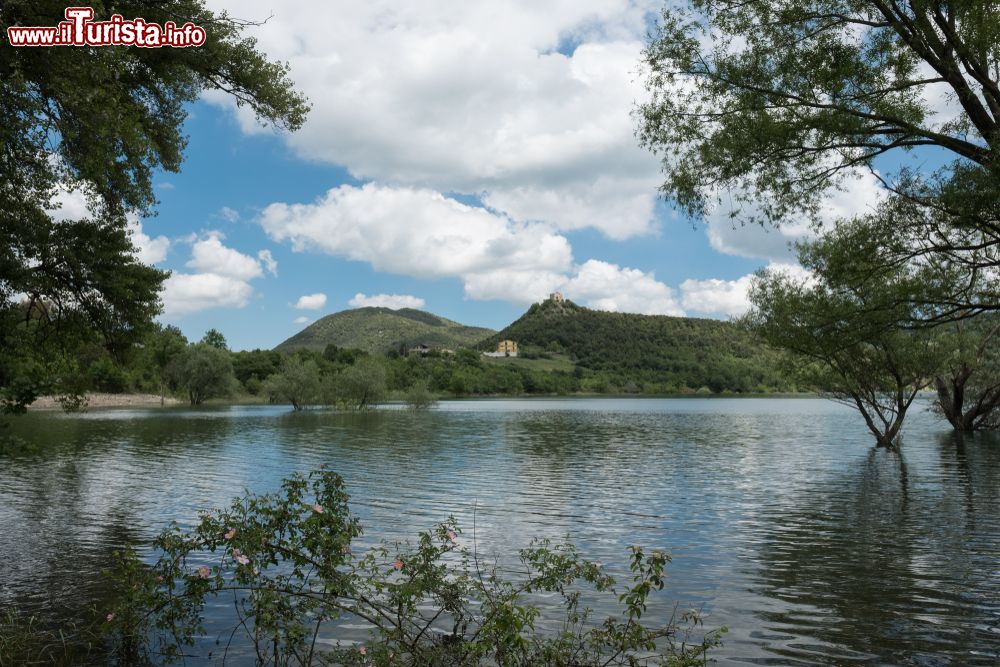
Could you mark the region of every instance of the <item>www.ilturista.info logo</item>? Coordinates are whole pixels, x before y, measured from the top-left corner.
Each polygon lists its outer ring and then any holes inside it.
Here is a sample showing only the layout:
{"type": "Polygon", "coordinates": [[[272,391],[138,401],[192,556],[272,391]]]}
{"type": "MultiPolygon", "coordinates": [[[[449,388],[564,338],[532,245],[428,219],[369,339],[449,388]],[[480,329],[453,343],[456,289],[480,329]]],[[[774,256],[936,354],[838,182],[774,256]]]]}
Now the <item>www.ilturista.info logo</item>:
{"type": "Polygon", "coordinates": [[[70,7],[65,9],[65,19],[56,26],[40,27],[19,26],[6,28],[10,45],[18,47],[81,46],[111,46],[115,45],[136,46],[145,48],[202,46],[206,38],[206,29],[189,22],[178,28],[175,22],[169,21],[162,25],[148,22],[141,18],[126,20],[120,15],[114,15],[107,21],[93,22],[94,10],[89,7],[70,7]]]}

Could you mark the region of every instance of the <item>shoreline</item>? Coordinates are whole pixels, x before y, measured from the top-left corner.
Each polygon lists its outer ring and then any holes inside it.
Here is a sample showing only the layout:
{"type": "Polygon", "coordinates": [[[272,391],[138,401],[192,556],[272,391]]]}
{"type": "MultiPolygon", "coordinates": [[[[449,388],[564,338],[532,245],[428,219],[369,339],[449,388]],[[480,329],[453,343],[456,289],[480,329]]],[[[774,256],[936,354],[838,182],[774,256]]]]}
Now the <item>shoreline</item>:
{"type": "MultiPolygon", "coordinates": [[[[135,407],[161,407],[161,396],[151,394],[115,394],[95,392],[87,392],[86,409],[124,408],[135,407]]],[[[28,406],[28,411],[45,411],[62,409],[55,396],[41,396],[28,406]]],[[[167,396],[162,399],[162,407],[168,407],[183,405],[183,401],[167,396]]]]}
{"type": "MultiPolygon", "coordinates": [[[[730,393],[708,394],[682,393],[672,394],[596,394],[592,393],[562,394],[482,395],[438,396],[435,401],[449,401],[549,399],[626,399],[647,398],[651,399],[742,398],[815,398],[820,395],[810,392],[797,393],[730,393]]],[[[87,403],[84,409],[147,408],[168,408],[188,405],[187,401],[168,396],[164,397],[161,406],[161,396],[152,394],[115,394],[94,392],[87,394],[87,403]]],[[[224,405],[268,405],[258,397],[241,396],[236,398],[226,399],[213,399],[207,402],[204,407],[224,405]]],[[[29,412],[63,410],[54,396],[41,396],[28,407],[29,412]]],[[[405,404],[405,399],[393,397],[383,403],[388,404],[405,404]]]]}

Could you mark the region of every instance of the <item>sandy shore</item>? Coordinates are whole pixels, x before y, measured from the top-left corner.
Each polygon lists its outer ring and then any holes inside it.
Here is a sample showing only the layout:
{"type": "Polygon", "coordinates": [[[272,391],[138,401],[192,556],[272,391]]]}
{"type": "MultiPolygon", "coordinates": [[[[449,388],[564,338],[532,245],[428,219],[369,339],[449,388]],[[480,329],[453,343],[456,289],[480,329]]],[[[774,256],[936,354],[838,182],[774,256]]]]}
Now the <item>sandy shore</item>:
{"type": "MultiPolygon", "coordinates": [[[[160,396],[148,394],[123,394],[87,393],[87,409],[126,407],[158,407],[162,404],[160,396]]],[[[29,406],[29,410],[41,410],[62,409],[54,396],[42,396],[29,406]]],[[[167,396],[163,402],[163,406],[173,406],[183,403],[178,400],[167,396]]]]}

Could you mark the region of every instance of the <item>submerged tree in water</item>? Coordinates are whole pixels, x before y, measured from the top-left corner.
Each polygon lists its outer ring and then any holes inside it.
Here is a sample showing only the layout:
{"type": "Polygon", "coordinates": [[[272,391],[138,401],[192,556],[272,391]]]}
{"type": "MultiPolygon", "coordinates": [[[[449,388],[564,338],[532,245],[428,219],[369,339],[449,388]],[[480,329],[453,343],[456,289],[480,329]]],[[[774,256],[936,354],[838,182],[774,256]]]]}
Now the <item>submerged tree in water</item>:
{"type": "Polygon", "coordinates": [[[364,357],[340,371],[333,379],[333,391],[337,400],[355,409],[363,410],[371,407],[384,400],[387,390],[385,365],[379,361],[368,357],[364,357]]]}
{"type": "Polygon", "coordinates": [[[319,402],[321,393],[320,369],[314,360],[303,360],[300,356],[292,355],[283,359],[279,372],[272,375],[264,382],[263,389],[274,400],[290,402],[294,411],[300,411],[307,405],[319,402]]]}
{"type": "Polygon", "coordinates": [[[938,374],[934,377],[934,385],[937,395],[936,411],[942,416],[958,431],[968,431],[1000,428],[1000,320],[991,315],[981,315],[966,321],[961,321],[944,328],[939,341],[949,351],[938,374]]]}
{"type": "Polygon", "coordinates": [[[857,220],[841,225],[818,240],[800,246],[800,262],[811,273],[798,277],[782,271],[762,271],[754,280],[750,294],[751,308],[744,322],[770,344],[793,352],[809,362],[810,383],[835,399],[842,400],[857,408],[880,447],[894,448],[907,411],[920,390],[929,384],[936,370],[938,349],[930,329],[906,326],[917,317],[913,295],[926,287],[924,270],[908,271],[905,265],[872,280],[857,280],[867,267],[854,260],[860,248],[866,257],[876,257],[879,245],[894,238],[874,235],[871,221],[857,220]]]}
{"type": "Polygon", "coordinates": [[[172,367],[175,381],[178,387],[186,392],[192,405],[200,405],[207,399],[225,396],[232,391],[235,381],[231,358],[228,352],[204,343],[198,343],[187,347],[177,358],[172,367]]]}
{"type": "Polygon", "coordinates": [[[864,307],[864,300],[857,302],[831,289],[777,272],[764,272],[756,278],[751,294],[753,309],[745,321],[770,344],[795,352],[812,363],[806,369],[809,383],[831,397],[848,403],[858,410],[880,447],[894,448],[907,411],[919,392],[929,383],[928,362],[932,355],[931,337],[925,332],[900,330],[893,319],[866,322],[869,328],[865,330],[858,321],[859,307],[864,307]]]}
{"type": "Polygon", "coordinates": [[[815,240],[799,245],[799,260],[809,274],[797,277],[776,271],[763,271],[753,282],[750,298],[752,306],[745,322],[771,344],[792,351],[817,364],[812,384],[852,403],[860,412],[881,446],[891,447],[901,427],[907,410],[919,391],[933,383],[938,390],[942,411],[956,428],[965,429],[985,422],[1000,398],[1000,377],[994,343],[997,333],[995,316],[967,303],[996,301],[1000,292],[996,274],[957,260],[952,253],[926,253],[927,208],[901,197],[891,197],[867,215],[839,223],[815,240]]]}

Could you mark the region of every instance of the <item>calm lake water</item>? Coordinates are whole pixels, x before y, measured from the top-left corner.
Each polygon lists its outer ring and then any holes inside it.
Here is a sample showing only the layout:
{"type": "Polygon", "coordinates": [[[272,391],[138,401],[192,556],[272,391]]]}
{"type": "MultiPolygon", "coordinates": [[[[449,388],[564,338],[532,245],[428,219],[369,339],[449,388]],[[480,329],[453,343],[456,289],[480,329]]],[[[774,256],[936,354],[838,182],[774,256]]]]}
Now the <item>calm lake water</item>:
{"type": "Polygon", "coordinates": [[[269,492],[288,474],[328,464],[344,477],[366,532],[361,544],[410,536],[453,514],[468,531],[475,510],[479,550],[490,554],[511,554],[535,537],[569,538],[591,556],[622,572],[629,543],[667,549],[674,557],[663,599],[702,609],[708,627],[729,626],[724,645],[713,654],[720,664],[1000,665],[1000,438],[989,436],[958,437],[918,407],[905,431],[902,457],[875,450],[857,415],[843,406],[813,399],[534,399],[446,402],[426,413],[387,409],[367,414],[291,413],[284,407],[237,407],[211,410],[103,411],[77,416],[47,413],[19,418],[9,430],[26,440],[46,445],[42,453],[0,459],[0,606],[12,604],[56,618],[74,615],[97,595],[110,552],[125,544],[145,544],[171,520],[191,524],[198,510],[225,505],[243,490],[269,492]]]}

